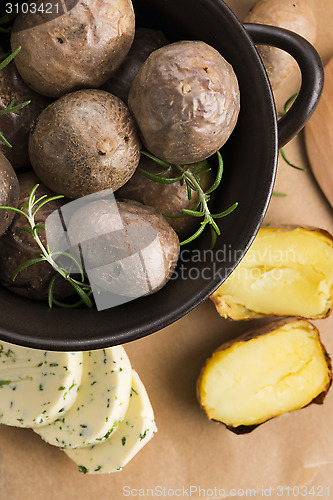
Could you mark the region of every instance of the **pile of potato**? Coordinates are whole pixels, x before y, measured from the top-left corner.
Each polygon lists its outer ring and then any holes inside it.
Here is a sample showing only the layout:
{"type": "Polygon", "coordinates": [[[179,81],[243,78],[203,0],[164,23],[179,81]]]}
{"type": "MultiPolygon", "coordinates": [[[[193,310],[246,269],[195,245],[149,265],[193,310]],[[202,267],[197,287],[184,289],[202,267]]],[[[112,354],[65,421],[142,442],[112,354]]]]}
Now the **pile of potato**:
{"type": "MultiPolygon", "coordinates": [[[[208,158],[222,147],[235,127],[240,107],[238,82],[231,66],[215,49],[200,41],[182,41],[169,44],[161,31],[135,27],[135,16],[131,0],[103,0],[88,2],[79,0],[72,9],[58,16],[49,16],[39,10],[17,15],[11,34],[11,50],[22,47],[14,61],[1,72],[0,87],[3,108],[14,98],[18,101],[31,100],[30,104],[16,114],[12,113],[0,120],[0,129],[12,144],[12,149],[3,144],[0,148],[15,169],[33,169],[34,173],[18,173],[21,196],[15,174],[3,157],[1,171],[4,187],[0,203],[15,206],[26,203],[29,192],[25,187],[40,183],[36,196],[55,193],[68,198],[57,202],[57,207],[76,199],[108,189],[116,193],[116,198],[133,200],[117,204],[125,230],[130,216],[131,224],[154,230],[160,245],[150,249],[150,258],[160,262],[156,282],[150,293],[164,286],[175,268],[179,254],[179,236],[183,238],[199,225],[198,220],[190,216],[180,219],[164,218],[161,213],[182,214],[182,208],[192,208],[196,201],[196,192],[189,201],[185,183],[157,184],[140,174],[138,168],[158,172],[162,170],[151,159],[141,159],[141,147],[167,162],[188,166],[208,158]]],[[[3,213],[4,220],[2,225],[0,279],[3,284],[14,292],[36,299],[44,299],[50,277],[45,263],[39,263],[21,272],[13,285],[11,274],[16,267],[35,256],[38,249],[30,234],[21,234],[20,229],[26,222],[23,217],[16,216],[13,225],[8,213],[3,213]]],[[[105,205],[96,202],[82,215],[85,226],[94,228],[94,234],[105,234],[105,205]]],[[[206,189],[213,183],[211,171],[200,174],[200,183],[206,189]]],[[[43,207],[38,213],[38,222],[43,224],[50,210],[43,207]]],[[[58,286],[57,297],[66,296],[66,291],[58,286]]],[[[113,279],[111,275],[104,280],[104,285],[113,279]]],[[[175,177],[175,172],[170,168],[169,177],[175,177]]],[[[50,4],[55,8],[59,1],[53,0],[50,4]]],[[[113,229],[108,223],[107,230],[111,233],[113,229]]]]}

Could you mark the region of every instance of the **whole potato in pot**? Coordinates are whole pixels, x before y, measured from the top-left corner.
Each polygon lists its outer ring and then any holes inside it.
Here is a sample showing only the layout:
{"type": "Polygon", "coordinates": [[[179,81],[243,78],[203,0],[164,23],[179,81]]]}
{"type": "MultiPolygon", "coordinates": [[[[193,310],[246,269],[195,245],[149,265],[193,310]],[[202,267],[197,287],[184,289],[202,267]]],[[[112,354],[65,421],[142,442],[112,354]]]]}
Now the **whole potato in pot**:
{"type": "Polygon", "coordinates": [[[155,50],[169,43],[161,31],[145,28],[137,28],[132,46],[128,54],[118,69],[114,74],[101,88],[121,98],[126,103],[127,103],[129,91],[134,78],[141,66],[150,54],[155,50]]]}
{"type": "MultiPolygon", "coordinates": [[[[140,172],[140,168],[154,174],[161,172],[162,167],[158,166],[155,162],[142,154],[138,168],[135,173],[127,183],[121,188],[116,193],[117,198],[125,198],[136,201],[155,208],[164,214],[177,215],[183,214],[182,209],[192,209],[199,197],[198,191],[192,191],[190,200],[189,201],[187,187],[185,183],[176,182],[171,184],[164,184],[152,181],[146,177],[140,172]]],[[[165,217],[166,220],[179,236],[183,238],[187,237],[194,229],[198,227],[200,221],[196,218],[188,215],[180,218],[165,217]]],[[[197,174],[202,188],[205,192],[214,182],[214,176],[212,171],[197,174]]],[[[172,178],[180,175],[171,167],[162,176],[172,178]]],[[[192,169],[189,164],[188,169],[192,169]]]]}
{"type": "Polygon", "coordinates": [[[30,100],[30,104],[13,113],[4,114],[0,116],[0,129],[7,140],[12,146],[12,149],[0,141],[0,150],[11,163],[15,169],[28,166],[30,163],[28,152],[28,144],[30,127],[32,123],[46,106],[50,103],[49,99],[35,92],[26,85],[20,76],[17,70],[14,62],[12,62],[0,71],[0,109],[6,109],[14,97],[16,104],[20,104],[30,100]]]}
{"type": "Polygon", "coordinates": [[[148,150],[156,156],[168,162],[183,165],[201,161],[209,157],[224,145],[235,127],[240,107],[240,100],[238,82],[231,65],[212,47],[201,41],[181,41],[166,46],[153,52],[141,67],[132,84],[128,102],[140,129],[144,143],[148,150]]]}
{"type": "MultiPolygon", "coordinates": [[[[35,240],[28,232],[22,231],[22,227],[30,226],[28,222],[22,215],[15,214],[13,222],[4,235],[0,239],[0,280],[1,284],[16,294],[29,298],[37,300],[46,300],[48,295],[48,286],[51,279],[56,272],[47,262],[40,262],[29,267],[19,273],[14,282],[12,278],[17,267],[28,260],[40,257],[41,251],[35,240]]],[[[19,203],[19,207],[27,203],[30,193],[35,185],[40,182],[33,172],[27,172],[19,175],[20,194],[19,203]]],[[[44,224],[48,215],[62,206],[66,201],[62,199],[49,202],[42,207],[37,213],[35,218],[36,224],[44,224]]],[[[60,276],[55,285],[54,296],[58,299],[72,295],[74,290],[71,285],[60,276]]],[[[36,199],[44,195],[53,196],[54,194],[41,184],[36,191],[36,199]]],[[[46,241],[45,231],[39,229],[38,233],[45,247],[46,241]]]]}
{"type": "Polygon", "coordinates": [[[63,11],[64,2],[59,0],[48,0],[47,5],[52,6],[48,10],[39,8],[45,4],[45,0],[36,0],[36,13],[31,10],[25,14],[19,14],[14,24],[11,37],[11,46],[13,51],[19,46],[23,46],[15,61],[19,72],[26,83],[37,92],[50,97],[58,97],[74,90],[85,88],[94,88],[99,87],[108,79],[121,63],[127,54],[133,42],[135,26],[135,18],[131,0],[78,0],[77,2],[67,1],[67,11],[63,11]]]}
{"type": "Polygon", "coordinates": [[[73,247],[79,244],[84,268],[87,273],[91,285],[96,289],[131,298],[135,298],[154,293],[165,285],[175,268],[179,255],[179,241],[177,235],[156,209],[128,200],[120,201],[105,199],[99,199],[91,202],[78,209],[71,218],[68,227],[68,236],[73,247]]]}
{"type": "MultiPolygon", "coordinates": [[[[310,43],[314,43],[316,38],[316,20],[310,6],[303,0],[259,0],[250,11],[243,22],[272,25],[290,30],[306,38],[310,43]]],[[[270,80],[271,86],[275,90],[282,84],[292,71],[296,64],[292,57],[286,52],[274,47],[260,45],[257,47],[260,54],[270,80]]]]}
{"type": "Polygon", "coordinates": [[[134,121],[124,103],[118,98],[104,91],[91,89],[78,91],[62,97],[47,107],[38,118],[31,130],[29,144],[29,152],[31,163],[36,173],[46,186],[57,193],[72,198],[78,198],[100,190],[111,188],[115,191],[125,183],[133,174],[139,162],[140,156],[140,142],[134,121]]]}
{"type": "MultiPolygon", "coordinates": [[[[0,153],[0,205],[5,206],[11,206],[16,208],[18,206],[19,194],[19,185],[17,177],[11,165],[4,155],[0,153]]],[[[14,212],[4,210],[0,210],[0,235],[4,233],[11,223],[14,216],[14,212]]]]}

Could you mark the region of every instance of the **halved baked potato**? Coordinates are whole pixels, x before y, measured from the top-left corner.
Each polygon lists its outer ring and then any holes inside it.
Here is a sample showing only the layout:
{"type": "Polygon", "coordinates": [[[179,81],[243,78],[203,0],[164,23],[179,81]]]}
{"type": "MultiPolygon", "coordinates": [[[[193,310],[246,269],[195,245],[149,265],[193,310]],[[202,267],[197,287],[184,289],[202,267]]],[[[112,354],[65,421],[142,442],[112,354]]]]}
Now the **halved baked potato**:
{"type": "Polygon", "coordinates": [[[250,249],[238,266],[229,277],[211,296],[218,312],[222,317],[237,320],[255,318],[268,315],[285,316],[299,316],[315,319],[327,317],[331,313],[333,298],[333,240],[331,235],[324,230],[312,228],[291,226],[287,227],[261,227],[250,249]]]}
{"type": "Polygon", "coordinates": [[[237,433],[251,432],[254,428],[270,419],[285,413],[302,408],[312,403],[322,404],[333,380],[330,358],[320,340],[319,333],[315,326],[305,319],[297,318],[275,322],[259,330],[254,330],[235,340],[226,343],[219,347],[206,362],[201,372],[197,385],[198,399],[209,419],[224,423],[231,430],[237,433]]]}

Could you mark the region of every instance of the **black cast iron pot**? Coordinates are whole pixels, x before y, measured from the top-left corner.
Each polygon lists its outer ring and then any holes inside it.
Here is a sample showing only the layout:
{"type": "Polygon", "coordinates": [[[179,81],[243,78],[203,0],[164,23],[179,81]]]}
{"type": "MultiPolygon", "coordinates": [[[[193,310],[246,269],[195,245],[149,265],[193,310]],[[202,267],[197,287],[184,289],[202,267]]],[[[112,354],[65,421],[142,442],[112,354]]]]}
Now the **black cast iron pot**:
{"type": "Polygon", "coordinates": [[[162,290],[154,294],[105,311],[49,309],[47,304],[33,302],[15,295],[0,287],[0,339],[14,343],[37,348],[56,350],[87,350],[124,343],[153,333],[178,319],[209,297],[236,266],[251,244],[261,224],[271,197],[276,172],[278,149],[290,140],[304,125],[318,102],[323,87],[323,69],[319,56],[311,45],[300,37],[287,31],[272,27],[256,25],[242,25],[222,0],[139,0],[133,1],[138,25],[163,29],[170,41],[185,39],[200,39],[215,47],[233,66],[239,80],[241,99],[241,111],[235,131],[223,150],[225,173],[215,201],[214,212],[220,212],[236,201],[240,203],[236,211],[225,219],[219,219],[222,235],[218,239],[213,253],[209,252],[210,242],[209,230],[182,251],[177,271],[179,278],[171,280],[162,290]],[[274,100],[268,79],[253,42],[274,45],[287,51],[296,59],[301,69],[303,80],[299,96],[286,116],[277,122],[274,100]]]}

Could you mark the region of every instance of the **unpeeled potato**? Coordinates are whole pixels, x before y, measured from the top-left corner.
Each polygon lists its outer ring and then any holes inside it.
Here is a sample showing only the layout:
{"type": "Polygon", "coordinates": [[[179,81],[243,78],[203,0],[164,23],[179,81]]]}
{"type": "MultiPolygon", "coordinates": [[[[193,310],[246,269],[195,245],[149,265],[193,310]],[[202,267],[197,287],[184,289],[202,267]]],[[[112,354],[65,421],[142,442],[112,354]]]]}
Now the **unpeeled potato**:
{"type": "Polygon", "coordinates": [[[26,84],[39,93],[43,95],[56,98],[74,90],[85,88],[97,88],[107,81],[125,58],[133,42],[135,26],[135,17],[131,0],[98,0],[90,1],[78,0],[74,6],[67,4],[67,10],[63,12],[64,2],[59,0],[50,0],[46,3],[42,0],[35,0],[35,9],[31,9],[28,13],[20,13],[15,20],[11,36],[11,46],[13,51],[19,46],[23,47],[14,60],[18,70],[26,84]]]}
{"type": "Polygon", "coordinates": [[[260,229],[250,249],[241,262],[224,283],[211,296],[217,310],[222,317],[237,320],[241,320],[269,315],[286,316],[299,316],[316,319],[328,316],[331,312],[333,300],[333,243],[332,236],[325,231],[319,229],[296,227],[264,227],[260,229]]]}
{"type": "MultiPolygon", "coordinates": [[[[314,43],[316,38],[316,20],[311,9],[304,0],[258,0],[243,21],[249,23],[265,24],[287,29],[296,33],[307,39],[310,43],[314,43]]],[[[258,49],[270,80],[271,85],[274,90],[282,84],[292,71],[295,64],[291,56],[282,50],[273,47],[265,46],[259,46],[258,49]]]]}
{"type": "Polygon", "coordinates": [[[252,331],[233,341],[224,344],[214,352],[206,362],[201,372],[197,386],[198,399],[209,419],[224,423],[231,430],[237,433],[247,433],[268,420],[284,413],[303,408],[312,403],[322,404],[332,382],[332,372],[330,359],[320,339],[318,330],[309,321],[299,318],[276,322],[261,329],[252,331]]]}

